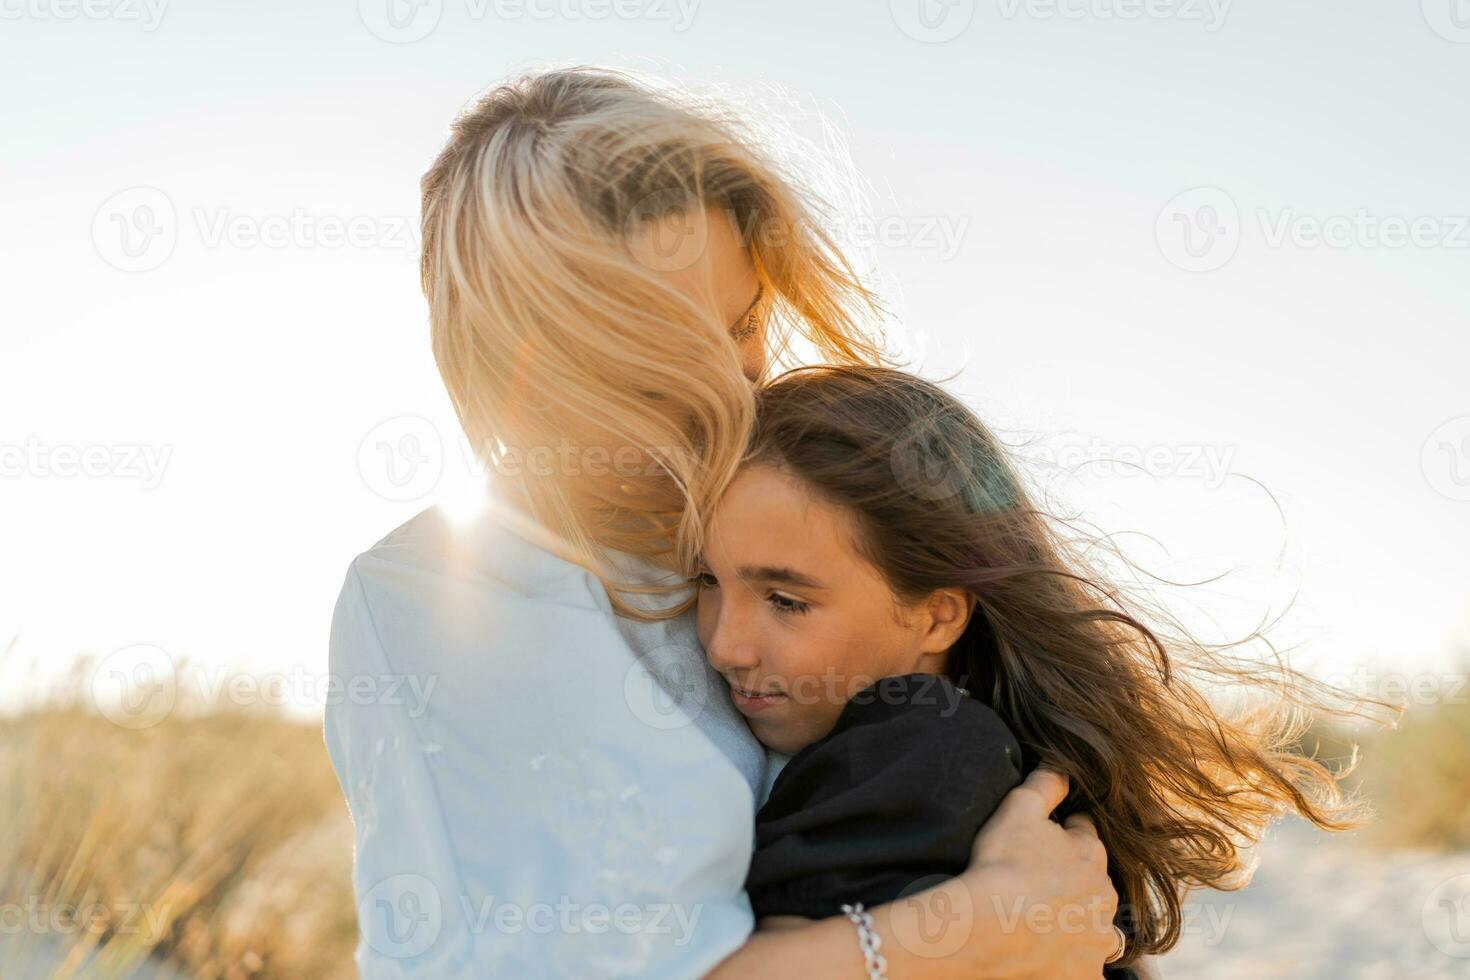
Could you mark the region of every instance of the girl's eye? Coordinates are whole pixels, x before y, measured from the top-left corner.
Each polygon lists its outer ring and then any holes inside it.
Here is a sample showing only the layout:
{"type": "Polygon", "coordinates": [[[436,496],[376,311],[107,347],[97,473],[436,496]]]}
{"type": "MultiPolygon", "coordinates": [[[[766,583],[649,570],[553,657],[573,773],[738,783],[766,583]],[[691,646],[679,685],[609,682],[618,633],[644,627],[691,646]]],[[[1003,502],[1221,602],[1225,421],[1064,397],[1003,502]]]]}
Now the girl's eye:
{"type": "Polygon", "coordinates": [[[772,593],[770,601],[774,608],[784,614],[804,614],[810,609],[810,604],[776,593],[772,593]]]}
{"type": "MultiPolygon", "coordinates": [[[[781,614],[802,614],[808,612],[811,604],[777,593],[771,593],[767,600],[774,610],[781,614]]],[[[692,580],[698,588],[702,590],[719,588],[718,580],[711,572],[698,572],[692,580]]]]}

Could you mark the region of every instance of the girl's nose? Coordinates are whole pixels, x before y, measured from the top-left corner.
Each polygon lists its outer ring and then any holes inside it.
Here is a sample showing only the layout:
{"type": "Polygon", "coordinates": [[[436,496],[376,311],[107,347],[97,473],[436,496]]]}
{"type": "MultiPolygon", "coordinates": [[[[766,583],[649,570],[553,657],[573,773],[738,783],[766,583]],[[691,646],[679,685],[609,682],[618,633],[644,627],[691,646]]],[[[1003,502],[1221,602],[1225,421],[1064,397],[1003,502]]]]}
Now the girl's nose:
{"type": "Polygon", "coordinates": [[[754,641],[754,637],[741,630],[739,623],[732,621],[730,615],[726,614],[721,617],[705,651],[710,664],[718,671],[726,675],[747,671],[759,665],[760,659],[757,645],[754,641]]]}

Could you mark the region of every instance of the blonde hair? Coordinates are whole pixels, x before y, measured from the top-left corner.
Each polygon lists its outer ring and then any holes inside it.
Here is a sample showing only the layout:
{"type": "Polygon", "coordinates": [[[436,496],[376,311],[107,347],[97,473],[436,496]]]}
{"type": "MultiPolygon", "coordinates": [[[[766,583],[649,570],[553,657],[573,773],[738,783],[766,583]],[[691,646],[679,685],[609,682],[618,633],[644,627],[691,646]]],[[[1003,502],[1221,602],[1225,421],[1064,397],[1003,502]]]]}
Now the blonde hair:
{"type": "Polygon", "coordinates": [[[576,68],[530,73],[493,87],[453,121],[448,141],[422,179],[422,283],[429,306],[433,353],[466,436],[484,464],[512,477],[530,514],[559,552],[599,575],[619,613],[648,619],[677,615],[688,601],[655,614],[627,605],[618,592],[671,592],[617,579],[615,551],[653,559],[666,567],[692,574],[703,522],[737,468],[752,428],[754,400],[734,343],[715,313],[682,294],[629,244],[651,220],[716,208],[736,221],[768,302],[768,343],[776,358],[790,358],[792,336],[803,336],[823,360],[841,364],[886,364],[874,327],[883,310],[822,225],[823,205],[763,150],[760,138],[727,107],[607,69],[576,68]],[[565,445],[567,433],[606,432],[608,444],[585,459],[638,475],[630,484],[579,479],[575,473],[506,465],[514,453],[565,445]]]}

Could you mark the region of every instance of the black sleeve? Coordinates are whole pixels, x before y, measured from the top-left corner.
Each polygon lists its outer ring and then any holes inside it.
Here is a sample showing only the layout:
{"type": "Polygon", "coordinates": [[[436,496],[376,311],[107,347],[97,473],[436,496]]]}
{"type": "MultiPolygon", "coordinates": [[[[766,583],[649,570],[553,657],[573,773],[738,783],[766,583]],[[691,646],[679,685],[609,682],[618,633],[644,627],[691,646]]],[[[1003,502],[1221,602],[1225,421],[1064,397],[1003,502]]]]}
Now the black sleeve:
{"type": "Polygon", "coordinates": [[[768,800],[756,816],[756,847],[746,885],[756,916],[787,914],[819,919],[839,914],[842,903],[882,904],[931,886],[966,869],[975,836],[1006,793],[1020,782],[1020,747],[1003,721],[989,708],[963,695],[944,677],[914,674],[886,678],[857,695],[846,705],[832,733],[795,754],[777,778],[768,800]]]}

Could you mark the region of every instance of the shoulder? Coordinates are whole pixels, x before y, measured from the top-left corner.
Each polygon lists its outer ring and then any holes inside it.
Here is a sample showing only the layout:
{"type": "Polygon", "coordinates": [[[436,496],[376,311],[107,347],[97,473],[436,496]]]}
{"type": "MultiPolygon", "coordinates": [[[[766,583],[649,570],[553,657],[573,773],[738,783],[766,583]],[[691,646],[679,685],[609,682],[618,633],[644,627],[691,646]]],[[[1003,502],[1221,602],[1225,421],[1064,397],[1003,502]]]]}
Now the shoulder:
{"type": "Polygon", "coordinates": [[[908,752],[917,751],[912,739],[891,740],[893,732],[932,733],[934,737],[951,738],[959,731],[997,743],[1014,740],[1009,728],[997,713],[943,676],[924,674],[907,674],[880,679],[850,698],[829,737],[869,741],[887,745],[895,751],[908,752]]]}
{"type": "Polygon", "coordinates": [[[510,668],[544,676],[559,666],[601,656],[622,662],[627,659],[604,588],[593,574],[536,543],[508,514],[490,508],[471,521],[455,521],[431,507],[406,522],[350,561],[333,613],[329,647],[330,673],[348,675],[372,672],[439,675],[447,685],[454,678],[492,680],[510,668]]]}
{"type": "Polygon", "coordinates": [[[1018,782],[1022,763],[1021,747],[1008,725],[997,712],[941,676],[914,674],[885,678],[857,696],[845,709],[839,725],[854,776],[878,779],[931,779],[937,787],[955,786],[958,800],[968,798],[958,787],[979,782],[994,786],[1018,782]]]}
{"type": "MultiPolygon", "coordinates": [[[[626,768],[706,766],[715,748],[707,739],[691,738],[704,703],[671,697],[623,634],[600,582],[593,574],[549,552],[493,516],[467,524],[454,523],[434,511],[424,511],[353,560],[333,617],[328,657],[330,679],[345,695],[327,706],[328,726],[353,724],[375,741],[384,725],[404,725],[417,741],[436,746],[440,759],[473,760],[479,765],[515,758],[520,776],[541,772],[534,784],[546,785],[559,757],[570,771],[607,752],[626,768]],[[405,706],[352,697],[354,683],[362,690],[423,691],[423,695],[405,706]]],[[[496,772],[496,778],[507,786],[508,773],[496,772]]],[[[659,781],[647,775],[630,783],[659,781]]]]}
{"type": "Polygon", "coordinates": [[[369,592],[396,588],[407,589],[436,581],[453,588],[508,592],[525,598],[583,606],[590,609],[605,608],[605,598],[591,573],[536,542],[530,520],[502,506],[489,506],[470,520],[453,520],[437,508],[426,509],[392,531],[351,561],[347,579],[358,579],[369,592]]]}
{"type": "Polygon", "coordinates": [[[969,788],[978,782],[1007,788],[1019,779],[1022,749],[1007,724],[993,709],[963,693],[944,677],[914,674],[882,679],[850,698],[832,732],[793,755],[771,787],[770,799],[801,797],[809,803],[812,797],[841,794],[856,786],[887,786],[928,793],[933,799],[951,795],[968,806],[969,788]]]}

